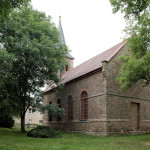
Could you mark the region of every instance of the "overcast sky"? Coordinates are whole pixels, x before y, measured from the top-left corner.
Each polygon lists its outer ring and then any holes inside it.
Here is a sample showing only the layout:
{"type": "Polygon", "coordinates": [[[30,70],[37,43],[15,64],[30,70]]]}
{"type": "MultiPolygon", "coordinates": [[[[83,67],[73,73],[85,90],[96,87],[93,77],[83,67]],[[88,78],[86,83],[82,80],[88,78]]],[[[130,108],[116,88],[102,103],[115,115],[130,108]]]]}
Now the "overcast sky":
{"type": "Polygon", "coordinates": [[[61,16],[61,20],[65,38],[67,45],[71,51],[70,54],[75,58],[74,62],[74,66],[76,66],[89,59],[115,45],[122,41],[121,37],[123,36],[122,30],[123,30],[125,26],[125,22],[123,18],[123,15],[119,13],[115,14],[112,14],[112,8],[110,4],[109,0],[32,0],[32,4],[33,8],[46,13],[46,15],[50,15],[52,17],[52,21],[58,26],[59,16],[61,16]]]}

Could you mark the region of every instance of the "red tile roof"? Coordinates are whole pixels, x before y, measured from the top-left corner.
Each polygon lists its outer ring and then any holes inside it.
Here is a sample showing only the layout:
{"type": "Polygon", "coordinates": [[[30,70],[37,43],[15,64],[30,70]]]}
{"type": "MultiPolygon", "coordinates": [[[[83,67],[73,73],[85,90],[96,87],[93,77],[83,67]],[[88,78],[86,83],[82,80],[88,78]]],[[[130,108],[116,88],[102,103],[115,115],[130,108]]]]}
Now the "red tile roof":
{"type": "MultiPolygon", "coordinates": [[[[62,75],[62,81],[60,82],[65,83],[66,83],[73,80],[78,78],[86,74],[98,69],[102,67],[102,62],[106,60],[107,61],[111,60],[111,59],[124,45],[124,43],[122,42],[109,49],[90,59],[86,61],[78,66],[67,72],[62,75]]],[[[47,88],[44,92],[44,93],[50,90],[55,87],[57,86],[55,85],[55,86],[51,87],[53,86],[47,88]]]]}

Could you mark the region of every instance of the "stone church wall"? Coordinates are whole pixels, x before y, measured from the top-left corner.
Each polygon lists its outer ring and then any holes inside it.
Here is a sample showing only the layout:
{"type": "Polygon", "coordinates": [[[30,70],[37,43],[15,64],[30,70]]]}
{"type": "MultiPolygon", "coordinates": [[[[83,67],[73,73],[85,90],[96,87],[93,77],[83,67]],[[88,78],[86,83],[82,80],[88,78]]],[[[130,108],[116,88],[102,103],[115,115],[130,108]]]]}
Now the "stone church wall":
{"type": "Polygon", "coordinates": [[[62,102],[62,106],[65,110],[65,115],[62,119],[61,123],[57,122],[55,117],[52,122],[48,122],[48,115],[46,112],[44,115],[44,124],[48,125],[54,128],[62,130],[74,131],[90,133],[92,134],[96,132],[101,132],[99,133],[104,134],[106,129],[106,121],[105,123],[106,115],[106,103],[105,98],[106,100],[105,91],[105,81],[103,77],[103,75],[100,70],[99,72],[92,74],[94,75],[87,76],[74,82],[66,84],[63,89],[58,92],[58,94],[57,94],[53,92],[46,93],[44,96],[45,101],[44,105],[48,104],[51,101],[56,103],[59,98],[60,98],[62,102]],[[86,91],[88,95],[88,120],[86,121],[81,121],[80,118],[81,98],[80,99],[82,91],[86,91]],[[73,99],[73,121],[68,123],[67,114],[68,116],[67,101],[69,95],[72,95],[73,99]]]}
{"type": "Polygon", "coordinates": [[[139,83],[134,86],[126,91],[121,91],[119,85],[116,81],[117,76],[118,78],[121,61],[117,56],[123,55],[126,51],[124,46],[109,62],[104,61],[102,71],[96,72],[84,77],[66,84],[63,89],[58,92],[57,94],[53,92],[48,92],[44,94],[44,105],[50,104],[48,102],[56,103],[59,98],[61,98],[62,106],[65,110],[65,116],[63,117],[61,122],[57,122],[55,117],[52,122],[48,122],[48,115],[46,112],[44,115],[44,124],[52,127],[56,129],[77,132],[82,132],[88,134],[103,135],[107,135],[131,133],[141,133],[150,132],[150,87],[144,87],[139,83]],[[88,94],[88,121],[81,121],[80,118],[81,98],[81,94],[85,90],[88,94]],[[73,98],[73,121],[68,123],[68,108],[67,99],[70,94],[73,98]]]}
{"type": "Polygon", "coordinates": [[[126,52],[125,47],[108,63],[106,63],[106,78],[107,82],[106,83],[107,103],[106,107],[107,117],[107,133],[112,134],[114,134],[114,132],[122,133],[131,132],[145,132],[150,131],[150,88],[148,87],[144,87],[140,84],[139,83],[129,89],[129,90],[125,91],[121,91],[119,85],[116,81],[116,77],[117,78],[119,74],[119,70],[121,62],[121,61],[122,60],[118,59],[118,56],[122,55],[126,52]],[[138,107],[132,112],[132,104],[137,104],[138,107]],[[131,121],[135,119],[135,122],[131,121]],[[134,115],[136,116],[134,118],[133,114],[134,115]],[[137,128],[136,126],[137,123],[137,128]]]}

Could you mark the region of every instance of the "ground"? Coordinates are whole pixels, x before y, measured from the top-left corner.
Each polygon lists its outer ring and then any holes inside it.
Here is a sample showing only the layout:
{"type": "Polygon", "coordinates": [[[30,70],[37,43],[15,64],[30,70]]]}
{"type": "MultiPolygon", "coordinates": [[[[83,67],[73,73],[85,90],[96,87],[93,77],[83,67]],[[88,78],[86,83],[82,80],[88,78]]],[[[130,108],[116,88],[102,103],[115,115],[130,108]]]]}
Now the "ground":
{"type": "Polygon", "coordinates": [[[125,136],[127,135],[121,136],[114,136],[116,137],[110,136],[103,137],[84,135],[76,133],[65,133],[63,132],[61,133],[63,137],[61,138],[46,139],[36,138],[27,137],[25,133],[21,133],[19,128],[8,129],[4,128],[0,128],[0,150],[149,150],[150,148],[150,134],[144,135],[131,135],[125,136]]]}

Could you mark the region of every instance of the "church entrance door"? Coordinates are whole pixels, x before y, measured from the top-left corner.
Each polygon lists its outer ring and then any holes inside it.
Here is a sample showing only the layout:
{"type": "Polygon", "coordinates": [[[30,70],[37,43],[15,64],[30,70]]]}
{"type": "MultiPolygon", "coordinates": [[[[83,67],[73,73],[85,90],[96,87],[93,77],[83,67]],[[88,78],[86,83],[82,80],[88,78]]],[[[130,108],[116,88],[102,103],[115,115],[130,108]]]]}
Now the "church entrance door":
{"type": "Polygon", "coordinates": [[[140,117],[139,113],[140,105],[139,103],[132,103],[131,101],[130,112],[130,121],[131,131],[135,131],[139,130],[140,124],[140,117]]]}

